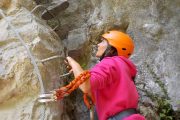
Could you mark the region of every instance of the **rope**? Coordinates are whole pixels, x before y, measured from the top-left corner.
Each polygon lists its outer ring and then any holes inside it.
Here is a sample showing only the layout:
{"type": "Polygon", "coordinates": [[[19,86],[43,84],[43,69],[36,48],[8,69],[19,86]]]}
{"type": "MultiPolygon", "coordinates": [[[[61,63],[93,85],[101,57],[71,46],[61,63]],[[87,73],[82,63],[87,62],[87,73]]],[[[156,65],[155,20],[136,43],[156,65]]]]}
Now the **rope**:
{"type": "MultiPolygon", "coordinates": [[[[56,90],[54,94],[54,98],[55,100],[59,100],[63,98],[68,95],[76,89],[83,83],[88,79],[90,78],[90,73],[89,71],[85,71],[82,73],[76,78],[67,85],[56,90]]],[[[89,98],[87,93],[84,93],[83,98],[84,98],[84,102],[88,109],[91,109],[92,105],[93,100],[94,102],[93,98],[91,103],[88,98],[89,98]]]]}
{"type": "MultiPolygon", "coordinates": [[[[15,28],[7,18],[6,16],[0,8],[0,13],[5,20],[9,25],[15,33],[19,40],[25,48],[28,54],[28,56],[29,56],[34,67],[34,69],[38,78],[40,85],[40,91],[42,95],[45,91],[44,88],[44,86],[42,80],[42,78],[39,70],[35,60],[33,56],[25,42],[23,40],[18,31],[15,30],[15,28]]],[[[43,112],[42,110],[43,114],[45,113],[45,109],[43,105],[43,112]]],[[[42,119],[43,120],[44,118],[44,114],[42,119]]]]}

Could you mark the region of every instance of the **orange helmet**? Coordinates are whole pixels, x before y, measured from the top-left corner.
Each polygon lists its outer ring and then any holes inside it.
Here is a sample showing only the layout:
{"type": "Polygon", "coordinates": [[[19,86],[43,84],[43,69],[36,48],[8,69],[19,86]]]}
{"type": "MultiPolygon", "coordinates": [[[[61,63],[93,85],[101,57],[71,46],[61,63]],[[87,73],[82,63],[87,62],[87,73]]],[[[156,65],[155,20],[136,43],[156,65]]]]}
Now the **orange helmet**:
{"type": "Polygon", "coordinates": [[[109,43],[112,46],[116,48],[119,56],[123,56],[127,58],[129,58],[132,53],[133,53],[134,49],[134,44],[131,38],[126,34],[122,32],[114,30],[110,31],[102,35],[102,37],[106,39],[109,43]]]}

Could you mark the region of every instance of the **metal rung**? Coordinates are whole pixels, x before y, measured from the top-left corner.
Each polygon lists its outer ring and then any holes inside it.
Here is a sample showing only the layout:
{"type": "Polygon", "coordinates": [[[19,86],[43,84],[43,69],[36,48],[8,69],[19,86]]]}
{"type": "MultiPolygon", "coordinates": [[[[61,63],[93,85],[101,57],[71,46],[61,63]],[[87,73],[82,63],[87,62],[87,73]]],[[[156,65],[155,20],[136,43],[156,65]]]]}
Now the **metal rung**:
{"type": "Polygon", "coordinates": [[[56,100],[52,99],[38,99],[38,102],[45,103],[50,102],[54,102],[56,100]]]}
{"type": "Polygon", "coordinates": [[[50,60],[52,60],[58,58],[62,58],[64,57],[58,55],[56,56],[49,57],[41,60],[36,61],[39,62],[46,62],[50,60]]]}

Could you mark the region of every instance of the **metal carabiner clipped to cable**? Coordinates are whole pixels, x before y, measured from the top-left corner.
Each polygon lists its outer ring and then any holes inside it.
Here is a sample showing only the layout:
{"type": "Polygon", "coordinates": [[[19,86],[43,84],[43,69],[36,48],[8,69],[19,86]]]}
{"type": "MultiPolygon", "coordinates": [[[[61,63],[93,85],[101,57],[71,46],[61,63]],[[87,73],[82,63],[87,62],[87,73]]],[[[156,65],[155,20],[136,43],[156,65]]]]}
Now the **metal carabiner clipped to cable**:
{"type": "Polygon", "coordinates": [[[41,103],[53,102],[57,101],[57,98],[55,94],[55,91],[50,91],[52,92],[41,94],[38,96],[38,101],[41,103]]]}

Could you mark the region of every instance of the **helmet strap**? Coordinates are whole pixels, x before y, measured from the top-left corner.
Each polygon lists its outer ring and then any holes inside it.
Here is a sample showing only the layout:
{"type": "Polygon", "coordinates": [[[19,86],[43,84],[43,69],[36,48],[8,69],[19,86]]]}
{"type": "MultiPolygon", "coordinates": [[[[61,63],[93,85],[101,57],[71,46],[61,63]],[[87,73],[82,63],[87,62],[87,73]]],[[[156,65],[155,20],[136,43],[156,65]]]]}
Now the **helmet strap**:
{"type": "Polygon", "coordinates": [[[105,50],[103,54],[100,58],[100,62],[103,58],[107,57],[111,57],[119,55],[118,54],[116,48],[110,45],[109,44],[106,50],[105,50]]]}

